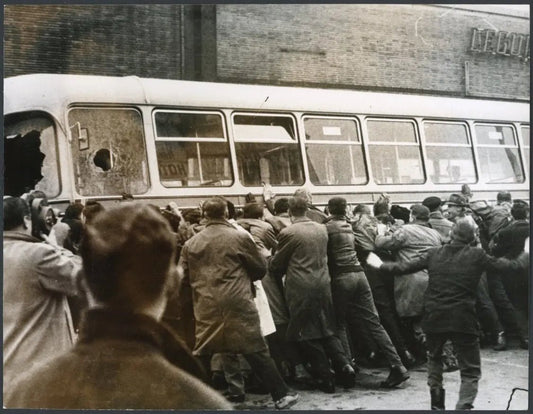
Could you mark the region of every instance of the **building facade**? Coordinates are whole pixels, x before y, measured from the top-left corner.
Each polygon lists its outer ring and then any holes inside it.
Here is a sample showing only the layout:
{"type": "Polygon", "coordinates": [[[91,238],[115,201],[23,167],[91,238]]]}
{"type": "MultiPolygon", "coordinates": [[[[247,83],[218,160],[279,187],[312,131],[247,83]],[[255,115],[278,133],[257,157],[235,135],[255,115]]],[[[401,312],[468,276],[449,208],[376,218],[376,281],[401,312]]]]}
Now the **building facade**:
{"type": "Polygon", "coordinates": [[[206,5],[6,5],[4,11],[4,77],[30,73],[64,73],[151,77],[159,78],[388,91],[516,100],[530,100],[529,13],[504,8],[424,5],[338,4],[217,4],[206,5]]]}

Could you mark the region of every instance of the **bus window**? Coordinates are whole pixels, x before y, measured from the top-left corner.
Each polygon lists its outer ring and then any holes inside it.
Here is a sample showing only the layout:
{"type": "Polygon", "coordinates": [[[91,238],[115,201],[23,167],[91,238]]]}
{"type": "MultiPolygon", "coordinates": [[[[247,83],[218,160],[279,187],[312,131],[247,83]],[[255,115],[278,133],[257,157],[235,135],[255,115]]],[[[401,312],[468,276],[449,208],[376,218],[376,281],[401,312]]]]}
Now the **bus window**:
{"type": "Polygon", "coordinates": [[[118,195],[122,193],[139,194],[145,193],[149,187],[149,181],[142,120],[140,113],[135,109],[91,108],[84,107],[70,110],[68,115],[76,189],[83,196],[118,195]]]}
{"type": "Polygon", "coordinates": [[[531,127],[522,125],[521,127],[522,143],[523,152],[527,165],[527,171],[531,170],[530,169],[530,128],[531,127]]]}
{"type": "Polygon", "coordinates": [[[369,150],[370,162],[374,178],[377,184],[418,184],[424,182],[424,176],[419,146],[416,134],[415,125],[412,121],[388,120],[384,120],[371,119],[367,121],[367,126],[369,141],[369,150]]]}
{"type": "Polygon", "coordinates": [[[260,186],[262,182],[273,185],[303,185],[302,161],[296,136],[294,119],[290,116],[249,114],[234,114],[232,119],[239,175],[241,182],[244,186],[260,186]]]}
{"type": "Polygon", "coordinates": [[[52,119],[46,114],[42,112],[27,112],[5,116],[4,121],[4,195],[19,196],[33,189],[42,191],[50,198],[58,196],[60,192],[60,185],[55,128],[52,119]]]}
{"type": "Polygon", "coordinates": [[[160,179],[162,184],[167,187],[230,186],[233,182],[233,174],[231,168],[229,149],[222,117],[220,113],[212,112],[203,112],[158,110],[154,114],[154,122],[156,133],[156,148],[160,179]]]}
{"type": "Polygon", "coordinates": [[[472,148],[469,141],[466,124],[456,123],[432,122],[426,121],[423,123],[426,143],[427,165],[428,174],[432,182],[437,184],[452,183],[475,183],[477,180],[474,163],[472,148]]]}
{"type": "Polygon", "coordinates": [[[477,140],[478,151],[480,164],[479,168],[482,182],[487,183],[515,183],[524,181],[524,176],[522,171],[516,138],[512,126],[498,125],[476,124],[475,128],[477,140]]]}
{"type": "Polygon", "coordinates": [[[316,185],[337,185],[363,184],[367,183],[367,178],[361,140],[359,136],[357,123],[355,119],[348,119],[316,117],[304,117],[304,123],[306,142],[306,150],[311,182],[316,185]]]}

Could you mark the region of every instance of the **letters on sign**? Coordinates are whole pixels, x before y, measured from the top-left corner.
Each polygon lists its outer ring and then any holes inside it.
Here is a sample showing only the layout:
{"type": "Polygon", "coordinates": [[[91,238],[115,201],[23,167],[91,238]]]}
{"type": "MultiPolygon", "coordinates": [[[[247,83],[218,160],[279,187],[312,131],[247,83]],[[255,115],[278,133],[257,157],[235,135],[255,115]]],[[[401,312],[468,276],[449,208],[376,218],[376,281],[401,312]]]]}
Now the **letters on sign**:
{"type": "Polygon", "coordinates": [[[473,28],[472,31],[471,45],[470,49],[472,52],[496,54],[506,56],[516,57],[521,59],[525,62],[530,61],[530,35],[521,34],[503,31],[497,31],[490,29],[481,29],[473,28]]]}

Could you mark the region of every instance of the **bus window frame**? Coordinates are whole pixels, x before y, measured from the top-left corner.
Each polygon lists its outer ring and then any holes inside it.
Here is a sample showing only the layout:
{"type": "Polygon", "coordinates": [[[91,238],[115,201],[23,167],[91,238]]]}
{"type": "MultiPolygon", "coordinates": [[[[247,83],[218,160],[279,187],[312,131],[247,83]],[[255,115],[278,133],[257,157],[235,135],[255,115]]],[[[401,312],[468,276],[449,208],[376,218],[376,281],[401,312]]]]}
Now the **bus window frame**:
{"type": "Polygon", "coordinates": [[[96,197],[105,198],[115,198],[121,194],[106,194],[98,196],[92,195],[81,195],[76,177],[76,171],[72,149],[72,143],[73,139],[70,124],[70,120],[69,116],[71,111],[79,109],[105,110],[131,110],[136,112],[139,116],[141,124],[142,139],[144,146],[144,158],[146,162],[146,173],[147,187],[145,191],[141,193],[133,193],[132,195],[142,196],[151,192],[153,186],[151,174],[150,160],[148,148],[148,137],[145,128],[145,118],[141,108],[132,104],[102,104],[81,102],[83,103],[73,103],[69,105],[65,112],[65,119],[68,153],[72,178],[72,188],[73,192],[83,198],[92,198],[96,197]]]}
{"type": "Polygon", "coordinates": [[[155,162],[155,169],[159,184],[167,189],[179,189],[184,190],[189,189],[212,188],[229,188],[234,186],[236,182],[234,159],[233,160],[232,148],[229,137],[226,115],[222,109],[218,110],[208,109],[183,109],[156,107],[154,106],[151,111],[152,129],[154,140],[155,162]],[[229,168],[232,176],[229,185],[208,185],[186,186],[168,185],[162,180],[159,170],[159,159],[157,155],[157,142],[167,142],[210,143],[226,143],[228,159],[230,164],[229,168]],[[203,115],[207,114],[220,116],[223,135],[223,137],[158,137],[157,132],[157,126],[155,117],[157,112],[173,113],[198,114],[203,115]]]}
{"type": "Polygon", "coordinates": [[[236,143],[244,142],[247,143],[290,143],[299,144],[299,132],[295,116],[292,112],[286,113],[264,112],[257,113],[255,112],[238,111],[234,111],[231,115],[231,125],[233,140],[236,143]],[[285,139],[269,139],[265,140],[261,139],[253,139],[248,138],[244,139],[238,138],[235,132],[234,126],[236,125],[234,120],[235,116],[244,116],[267,117],[272,117],[291,118],[294,131],[294,136],[290,141],[285,139]]]}
{"type": "MultiPolygon", "coordinates": [[[[528,128],[530,132],[530,124],[524,124],[520,123],[516,131],[519,131],[520,139],[518,140],[520,148],[520,152],[522,160],[522,164],[524,168],[524,172],[527,176],[526,179],[528,179],[530,174],[530,168],[531,170],[530,163],[530,141],[528,146],[524,142],[522,128],[528,128]],[[526,152],[529,156],[529,162],[526,163],[526,152]],[[526,164],[528,167],[526,170],[526,164]]],[[[531,136],[529,134],[530,138],[531,140],[531,136]]]]}
{"type": "Polygon", "coordinates": [[[305,113],[301,116],[302,134],[302,147],[303,155],[306,160],[306,165],[307,171],[305,171],[307,177],[312,184],[317,187],[346,186],[366,186],[370,183],[371,179],[369,164],[369,158],[363,137],[362,123],[356,116],[350,115],[343,116],[341,115],[325,115],[309,113],[305,113]],[[312,183],[309,171],[309,162],[307,159],[307,144],[312,145],[346,145],[359,146],[361,149],[363,164],[366,179],[365,182],[356,184],[320,184],[312,183]],[[345,121],[347,120],[355,122],[355,127],[357,134],[357,141],[350,141],[342,140],[332,141],[326,140],[308,140],[306,134],[305,123],[306,119],[329,119],[345,121]]]}
{"type": "Polygon", "coordinates": [[[368,178],[372,177],[373,183],[378,186],[420,186],[428,184],[428,179],[426,171],[425,156],[425,152],[421,140],[421,135],[416,118],[387,116],[368,116],[364,118],[365,125],[366,137],[366,141],[368,149],[368,164],[370,173],[368,178]],[[372,170],[372,160],[370,150],[371,146],[394,146],[417,147],[418,149],[421,164],[422,176],[422,181],[415,183],[380,183],[376,181],[375,176],[372,170]],[[371,141],[368,125],[368,121],[403,122],[407,122],[412,124],[414,130],[415,142],[397,142],[375,141],[371,141]]]}
{"type": "Polygon", "coordinates": [[[474,146],[476,150],[475,154],[478,161],[478,172],[481,172],[481,158],[479,152],[479,148],[512,148],[516,149],[519,156],[518,159],[520,163],[519,167],[521,168],[522,176],[522,180],[509,183],[501,182],[483,182],[481,178],[481,174],[478,173],[478,184],[491,185],[514,184],[514,185],[523,184],[526,182],[526,173],[521,155],[521,153],[518,132],[514,123],[478,121],[473,121],[472,126],[472,131],[474,146]],[[476,128],[478,126],[491,126],[496,127],[498,126],[511,128],[513,135],[515,145],[502,145],[480,144],[479,145],[476,128]]]}
{"type": "Polygon", "coordinates": [[[235,110],[231,112],[230,120],[231,126],[231,138],[235,159],[235,178],[243,188],[248,189],[258,187],[257,185],[246,185],[240,177],[240,166],[238,160],[237,144],[243,143],[256,144],[291,144],[296,146],[300,159],[300,168],[302,176],[302,183],[285,185],[277,184],[273,184],[273,186],[284,188],[294,186],[298,186],[306,185],[307,181],[307,165],[304,153],[301,146],[303,141],[300,136],[301,131],[299,126],[298,119],[294,112],[278,112],[270,111],[266,112],[239,110],[235,110]],[[274,117],[289,118],[292,122],[292,126],[294,131],[294,135],[290,140],[286,139],[255,139],[251,138],[241,139],[237,137],[234,126],[236,125],[234,120],[235,116],[266,117],[274,117]]]}
{"type": "Polygon", "coordinates": [[[155,141],[172,141],[170,142],[178,141],[189,142],[199,140],[202,142],[228,142],[228,137],[225,117],[223,111],[206,110],[204,111],[200,109],[196,110],[184,109],[174,109],[154,108],[152,110],[152,118],[153,132],[155,141]],[[222,122],[222,130],[224,137],[159,137],[157,134],[157,125],[155,117],[157,112],[173,113],[198,114],[202,115],[206,114],[213,115],[220,115],[222,122]]]}
{"type": "MultiPolygon", "coordinates": [[[[54,134],[55,163],[58,185],[58,190],[57,194],[51,195],[47,194],[47,198],[52,199],[60,197],[63,193],[64,180],[61,160],[62,156],[61,152],[60,143],[59,131],[65,133],[59,121],[49,112],[39,109],[30,110],[15,112],[4,115],[4,125],[6,121],[6,118],[17,117],[22,117],[26,120],[32,117],[42,117],[48,119],[52,126],[54,134]]],[[[68,147],[68,152],[70,159],[70,150],[68,147]]],[[[4,130],[4,141],[5,139],[5,127],[4,130]]],[[[4,169],[5,167],[5,160],[4,162],[4,169]]],[[[41,168],[41,174],[42,172],[42,166],[41,168]]],[[[5,151],[4,156],[5,158],[5,151]]]]}
{"type": "MultiPolygon", "coordinates": [[[[421,138],[423,138],[423,149],[424,167],[428,165],[429,158],[427,154],[427,147],[458,147],[469,148],[471,152],[474,172],[475,176],[475,181],[471,182],[464,182],[464,184],[475,184],[479,183],[480,177],[477,159],[476,158],[477,154],[474,150],[474,146],[469,123],[465,120],[448,120],[428,118],[422,118],[420,122],[420,128],[421,138]],[[467,142],[466,144],[448,143],[428,143],[426,137],[425,124],[430,123],[461,125],[465,127],[467,142]]],[[[429,176],[428,171],[426,171],[427,182],[433,185],[440,185],[463,184],[461,183],[441,183],[433,182],[429,176]]]]}

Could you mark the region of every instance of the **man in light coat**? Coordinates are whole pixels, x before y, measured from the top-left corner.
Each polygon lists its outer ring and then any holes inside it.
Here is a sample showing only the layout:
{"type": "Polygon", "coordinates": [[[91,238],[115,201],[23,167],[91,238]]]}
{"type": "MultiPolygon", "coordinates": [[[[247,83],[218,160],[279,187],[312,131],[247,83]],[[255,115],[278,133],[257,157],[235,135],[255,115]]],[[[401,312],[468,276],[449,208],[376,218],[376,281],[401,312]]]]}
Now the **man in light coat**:
{"type": "MultiPolygon", "coordinates": [[[[396,262],[410,262],[426,252],[429,248],[442,246],[442,239],[439,233],[428,226],[429,214],[429,209],[422,205],[414,205],[411,210],[413,221],[401,227],[390,235],[377,235],[376,240],[376,248],[392,251],[396,262]]],[[[420,327],[420,322],[422,315],[423,298],[428,284],[428,275],[426,270],[420,270],[410,274],[394,276],[394,294],[397,313],[403,320],[419,343],[424,343],[423,333],[420,327]]],[[[419,352],[425,352],[422,348],[419,352]]]]}
{"type": "Polygon", "coordinates": [[[299,394],[292,394],[283,380],[268,352],[266,343],[261,333],[259,316],[253,297],[252,282],[261,279],[266,271],[266,262],[250,235],[240,231],[227,221],[228,215],[227,203],[221,198],[214,197],[203,205],[204,214],[207,219],[206,228],[187,241],[182,250],[179,265],[182,271],[181,289],[187,285],[191,287],[196,328],[196,338],[193,353],[198,358],[209,373],[211,357],[215,353],[225,353],[242,354],[254,371],[268,387],[277,409],[288,408],[297,402],[299,394]]]}
{"type": "Polygon", "coordinates": [[[50,357],[68,350],[73,346],[75,335],[70,311],[67,300],[67,295],[76,295],[78,291],[76,282],[78,273],[81,268],[81,259],[69,251],[42,241],[32,236],[32,224],[29,206],[23,199],[16,197],[4,198],[3,267],[3,349],[4,397],[17,376],[29,370],[35,365],[50,357]]]}

